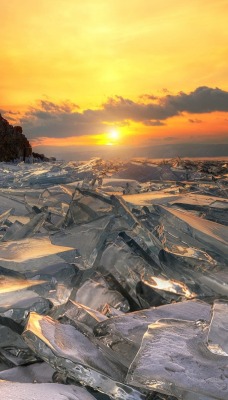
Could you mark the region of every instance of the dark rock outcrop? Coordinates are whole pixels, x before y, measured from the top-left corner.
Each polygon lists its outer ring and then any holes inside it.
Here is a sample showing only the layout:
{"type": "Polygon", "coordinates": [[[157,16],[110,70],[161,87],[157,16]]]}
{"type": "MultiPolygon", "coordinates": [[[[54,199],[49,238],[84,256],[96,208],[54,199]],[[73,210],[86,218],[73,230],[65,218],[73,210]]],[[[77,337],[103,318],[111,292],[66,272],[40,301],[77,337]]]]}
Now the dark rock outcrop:
{"type": "Polygon", "coordinates": [[[36,152],[32,152],[33,160],[33,162],[43,162],[56,161],[56,158],[54,157],[47,158],[49,157],[47,157],[43,154],[38,153],[36,152]]]}
{"type": "Polygon", "coordinates": [[[19,126],[14,127],[8,123],[9,122],[0,115],[0,161],[4,161],[6,162],[15,160],[19,160],[24,161],[32,155],[32,148],[29,142],[25,136],[22,132],[22,128],[19,126]]]}

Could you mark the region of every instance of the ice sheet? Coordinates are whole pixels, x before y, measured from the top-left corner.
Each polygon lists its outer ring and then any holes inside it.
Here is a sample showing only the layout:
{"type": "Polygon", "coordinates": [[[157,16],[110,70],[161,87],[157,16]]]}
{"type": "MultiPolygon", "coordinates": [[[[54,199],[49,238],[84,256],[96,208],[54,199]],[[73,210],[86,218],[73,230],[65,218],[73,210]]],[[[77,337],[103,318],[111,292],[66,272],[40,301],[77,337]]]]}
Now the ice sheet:
{"type": "Polygon", "coordinates": [[[228,395],[228,385],[227,362],[226,357],[213,355],[208,352],[205,346],[205,332],[209,326],[202,322],[193,322],[169,319],[170,320],[161,320],[153,324],[149,325],[147,333],[144,335],[141,347],[132,364],[129,370],[127,380],[128,383],[139,387],[154,390],[176,396],[180,399],[185,399],[185,392],[191,392],[196,395],[211,396],[217,399],[226,400],[228,395]]]}

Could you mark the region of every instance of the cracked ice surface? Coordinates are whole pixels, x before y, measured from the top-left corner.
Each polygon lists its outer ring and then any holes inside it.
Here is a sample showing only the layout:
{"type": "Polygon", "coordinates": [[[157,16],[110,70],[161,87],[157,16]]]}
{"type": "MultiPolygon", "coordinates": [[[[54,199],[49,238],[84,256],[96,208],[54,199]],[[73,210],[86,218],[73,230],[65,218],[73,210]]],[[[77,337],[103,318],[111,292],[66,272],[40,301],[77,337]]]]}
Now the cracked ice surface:
{"type": "Polygon", "coordinates": [[[222,400],[227,398],[228,288],[227,269],[228,213],[228,164],[224,161],[197,161],[176,159],[162,162],[137,158],[128,162],[103,160],[95,158],[87,162],[68,162],[42,163],[33,165],[0,163],[0,380],[0,391],[4,399],[72,399],[167,400],[222,400]]]}

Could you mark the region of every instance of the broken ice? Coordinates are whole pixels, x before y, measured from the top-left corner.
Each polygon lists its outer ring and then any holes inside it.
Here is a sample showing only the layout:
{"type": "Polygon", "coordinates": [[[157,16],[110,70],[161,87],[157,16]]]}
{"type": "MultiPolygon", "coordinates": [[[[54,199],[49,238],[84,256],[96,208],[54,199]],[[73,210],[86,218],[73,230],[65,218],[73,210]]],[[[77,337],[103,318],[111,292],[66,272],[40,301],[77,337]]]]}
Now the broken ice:
{"type": "Polygon", "coordinates": [[[227,189],[228,166],[226,162],[196,161],[176,159],[165,162],[137,159],[126,162],[108,162],[96,158],[85,163],[65,162],[30,164],[0,164],[0,380],[1,395],[24,400],[32,398],[74,399],[169,400],[194,400],[227,399],[228,319],[227,315],[228,294],[227,261],[228,248],[227,189]]]}

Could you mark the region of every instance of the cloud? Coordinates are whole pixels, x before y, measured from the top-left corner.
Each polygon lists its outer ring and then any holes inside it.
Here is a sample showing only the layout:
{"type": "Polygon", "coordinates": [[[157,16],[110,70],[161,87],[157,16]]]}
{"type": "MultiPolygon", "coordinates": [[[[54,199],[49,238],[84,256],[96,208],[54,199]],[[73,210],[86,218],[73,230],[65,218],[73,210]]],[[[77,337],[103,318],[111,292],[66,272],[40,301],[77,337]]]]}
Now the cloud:
{"type": "MultiPolygon", "coordinates": [[[[114,98],[110,98],[103,106],[103,113],[109,118],[124,119],[130,119],[134,121],[139,121],[148,125],[148,121],[159,120],[165,120],[171,117],[180,115],[184,112],[192,114],[209,113],[217,111],[221,111],[225,112],[228,111],[228,92],[222,90],[218,88],[215,89],[203,86],[198,88],[194,91],[187,94],[183,92],[180,92],[176,95],[172,95],[168,94],[158,99],[157,103],[152,102],[150,103],[137,103],[129,99],[126,99],[120,96],[115,96],[114,98]]],[[[143,95],[148,100],[151,95],[143,95]]],[[[152,94],[151,96],[151,100],[155,100],[155,98],[152,94]]]]}
{"type": "Polygon", "coordinates": [[[142,99],[155,101],[159,99],[159,97],[152,94],[142,94],[144,95],[140,95],[139,98],[142,99]]]}
{"type": "Polygon", "coordinates": [[[175,108],[179,112],[197,113],[210,113],[216,111],[228,111],[228,92],[222,90],[218,88],[213,89],[213,88],[203,86],[198,88],[189,94],[181,92],[177,95],[167,95],[164,100],[164,106],[170,106],[175,108]]]}
{"type": "MultiPolygon", "coordinates": [[[[218,88],[213,88],[202,86],[189,93],[180,92],[176,95],[170,94],[167,90],[163,91],[164,94],[160,97],[156,97],[152,94],[141,95],[139,102],[120,96],[115,96],[110,98],[97,109],[92,109],[80,110],[78,105],[69,101],[65,101],[60,103],[55,103],[47,99],[38,101],[36,105],[28,109],[23,116],[19,116],[20,123],[30,139],[44,137],[64,137],[100,134],[109,131],[110,126],[123,126],[128,124],[133,121],[149,126],[164,126],[169,118],[187,113],[192,114],[211,113],[217,111],[228,112],[228,92],[218,88]]],[[[190,118],[189,123],[198,123],[202,122],[199,118],[190,118]]]]}
{"type": "Polygon", "coordinates": [[[199,119],[195,118],[196,119],[189,119],[187,120],[191,123],[202,123],[203,121],[199,119]]]}
{"type": "Polygon", "coordinates": [[[144,125],[149,126],[164,126],[167,124],[163,122],[162,122],[159,120],[147,120],[149,121],[144,121],[144,125]]]}

